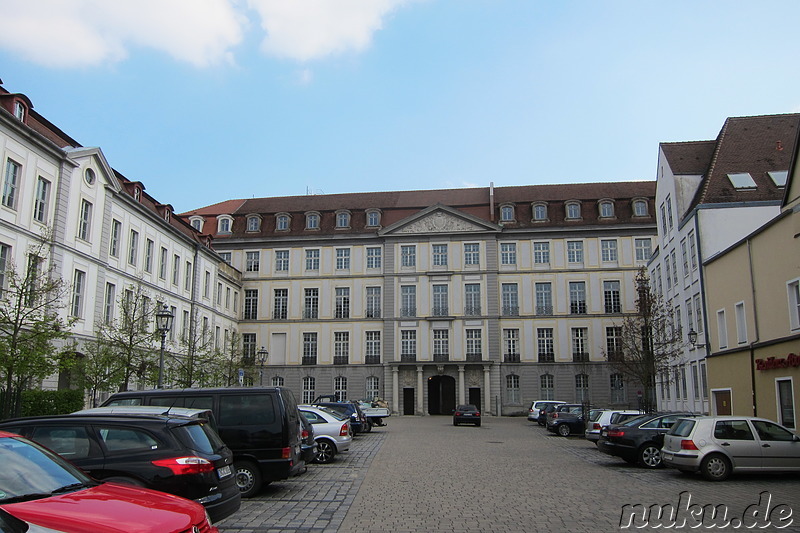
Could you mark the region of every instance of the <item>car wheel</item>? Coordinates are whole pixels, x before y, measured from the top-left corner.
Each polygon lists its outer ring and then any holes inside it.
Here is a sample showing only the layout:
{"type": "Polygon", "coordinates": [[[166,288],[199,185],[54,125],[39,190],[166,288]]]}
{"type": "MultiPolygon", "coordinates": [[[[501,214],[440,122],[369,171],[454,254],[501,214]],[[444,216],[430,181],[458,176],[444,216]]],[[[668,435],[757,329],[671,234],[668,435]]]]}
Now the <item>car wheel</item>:
{"type": "Polygon", "coordinates": [[[711,481],[723,481],[729,477],[731,470],[731,463],[726,457],[720,454],[712,454],[703,459],[700,467],[700,471],[704,478],[711,481]]]}
{"type": "Polygon", "coordinates": [[[147,486],[143,482],[137,479],[123,476],[111,476],[113,477],[104,478],[103,481],[110,482],[114,482],[134,486],[143,487],[147,486]]]}
{"type": "Polygon", "coordinates": [[[254,496],[259,490],[261,486],[261,474],[256,464],[250,461],[241,461],[235,463],[236,473],[236,483],[242,497],[247,498],[254,496]]]}
{"type": "Polygon", "coordinates": [[[545,423],[543,422],[537,421],[538,425],[543,427],[544,425],[545,427],[545,423]]]}
{"type": "Polygon", "coordinates": [[[558,426],[557,430],[558,434],[564,437],[568,437],[571,433],[571,430],[568,424],[562,424],[558,426]]]}
{"type": "Polygon", "coordinates": [[[366,429],[365,431],[366,433],[370,433],[372,431],[373,427],[373,426],[372,422],[368,422],[366,425],[366,429]]]}
{"type": "Polygon", "coordinates": [[[647,443],[640,448],[638,458],[638,462],[643,466],[647,468],[657,468],[661,466],[661,456],[659,447],[652,443],[647,443]]]}
{"type": "Polygon", "coordinates": [[[329,441],[323,439],[317,441],[317,451],[315,461],[322,464],[327,464],[332,462],[336,453],[336,449],[334,445],[329,441]]]}
{"type": "Polygon", "coordinates": [[[476,427],[480,427],[481,425],[481,421],[477,421],[475,424],[476,427]]]}

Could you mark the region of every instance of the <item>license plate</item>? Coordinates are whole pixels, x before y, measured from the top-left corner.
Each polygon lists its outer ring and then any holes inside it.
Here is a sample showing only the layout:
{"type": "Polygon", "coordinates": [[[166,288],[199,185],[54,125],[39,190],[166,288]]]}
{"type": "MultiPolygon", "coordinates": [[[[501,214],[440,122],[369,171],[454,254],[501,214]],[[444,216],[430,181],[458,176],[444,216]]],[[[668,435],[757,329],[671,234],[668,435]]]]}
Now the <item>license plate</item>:
{"type": "Polygon", "coordinates": [[[466,413],[462,415],[465,417],[471,417],[472,415],[473,414],[466,413]]]}
{"type": "Polygon", "coordinates": [[[605,430],[601,430],[601,436],[607,436],[608,432],[605,430]]]}
{"type": "Polygon", "coordinates": [[[661,455],[662,455],[662,459],[665,458],[672,459],[672,458],[674,454],[670,452],[667,452],[662,450],[661,455]]]}
{"type": "Polygon", "coordinates": [[[231,466],[227,465],[217,469],[218,476],[221,480],[231,475],[232,471],[231,470],[231,466]]]}

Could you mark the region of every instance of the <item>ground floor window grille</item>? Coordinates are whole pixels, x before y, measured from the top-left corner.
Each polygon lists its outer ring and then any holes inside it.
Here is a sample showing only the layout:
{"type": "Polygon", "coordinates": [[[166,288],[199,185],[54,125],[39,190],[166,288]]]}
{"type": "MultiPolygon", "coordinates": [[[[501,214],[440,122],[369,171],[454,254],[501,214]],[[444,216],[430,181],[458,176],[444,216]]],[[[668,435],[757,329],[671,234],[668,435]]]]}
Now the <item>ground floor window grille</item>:
{"type": "Polygon", "coordinates": [[[554,393],[554,376],[550,374],[544,374],[540,376],[540,399],[547,400],[552,400],[555,398],[554,393]]]}

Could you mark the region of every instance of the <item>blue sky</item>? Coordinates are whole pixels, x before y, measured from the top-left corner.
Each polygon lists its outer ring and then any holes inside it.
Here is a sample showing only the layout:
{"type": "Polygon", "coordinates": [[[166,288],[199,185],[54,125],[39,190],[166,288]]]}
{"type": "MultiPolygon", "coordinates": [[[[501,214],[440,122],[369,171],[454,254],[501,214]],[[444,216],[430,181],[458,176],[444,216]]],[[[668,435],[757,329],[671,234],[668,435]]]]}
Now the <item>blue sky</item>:
{"type": "Polygon", "coordinates": [[[713,1],[347,0],[1,0],[0,7],[0,76],[6,90],[27,94],[37,110],[85,146],[100,146],[113,167],[130,179],[142,181],[150,194],[181,212],[233,198],[481,186],[655,179],[658,142],[714,139],[727,116],[800,112],[800,39],[797,32],[800,1],[713,1]]]}

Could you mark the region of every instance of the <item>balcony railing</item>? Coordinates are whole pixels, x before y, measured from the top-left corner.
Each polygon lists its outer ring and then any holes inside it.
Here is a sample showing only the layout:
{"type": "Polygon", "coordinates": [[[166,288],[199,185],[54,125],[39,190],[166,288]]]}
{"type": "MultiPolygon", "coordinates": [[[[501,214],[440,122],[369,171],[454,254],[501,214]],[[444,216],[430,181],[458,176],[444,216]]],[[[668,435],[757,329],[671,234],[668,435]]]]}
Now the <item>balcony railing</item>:
{"type": "Polygon", "coordinates": [[[553,306],[551,305],[537,305],[535,309],[536,315],[544,316],[548,316],[553,315],[553,306]]]}
{"type": "Polygon", "coordinates": [[[367,309],[365,316],[367,318],[381,318],[381,311],[378,309],[367,309]]]}
{"type": "Polygon", "coordinates": [[[449,312],[448,306],[434,306],[432,309],[432,316],[440,316],[438,317],[448,316],[448,310],[449,312]]]}
{"type": "Polygon", "coordinates": [[[538,358],[538,362],[541,363],[549,363],[554,362],[555,358],[554,357],[554,352],[542,352],[544,353],[539,353],[538,358]]]}
{"type": "Polygon", "coordinates": [[[573,362],[588,362],[589,360],[589,354],[585,352],[574,352],[573,355],[573,362]]]}
{"type": "Polygon", "coordinates": [[[302,359],[302,365],[316,365],[317,363],[317,357],[315,356],[303,356],[302,359]]]}
{"type": "Polygon", "coordinates": [[[312,309],[306,308],[303,312],[303,319],[318,319],[318,309],[312,309]]]}
{"type": "Polygon", "coordinates": [[[520,354],[516,353],[506,353],[504,356],[504,361],[507,363],[519,363],[520,361],[520,354]]]}
{"type": "Polygon", "coordinates": [[[587,314],[587,309],[586,302],[574,302],[570,304],[570,314],[587,314]]]}
{"type": "Polygon", "coordinates": [[[287,311],[285,310],[280,310],[282,311],[278,311],[274,312],[273,317],[274,320],[286,320],[287,318],[287,311]]]}
{"type": "Polygon", "coordinates": [[[449,354],[434,354],[434,362],[448,362],[449,360],[449,354]]]}
{"type": "Polygon", "coordinates": [[[334,356],[333,360],[333,364],[336,365],[345,365],[349,363],[349,356],[344,355],[346,356],[334,356]]]}
{"type": "Polygon", "coordinates": [[[404,317],[416,317],[417,315],[416,307],[405,307],[401,309],[401,316],[404,317]]]}
{"type": "Polygon", "coordinates": [[[480,316],[481,314],[481,307],[478,305],[469,305],[464,307],[464,315],[467,316],[480,316]]]}
{"type": "Polygon", "coordinates": [[[369,355],[365,356],[365,364],[380,364],[381,360],[380,355],[369,355]]]}
{"type": "Polygon", "coordinates": [[[519,307],[517,306],[503,306],[502,309],[502,315],[505,316],[519,316],[519,307]]]}
{"type": "Polygon", "coordinates": [[[401,354],[401,362],[415,362],[417,361],[416,356],[415,354],[401,354]]]}
{"type": "Polygon", "coordinates": [[[475,362],[482,361],[482,354],[480,353],[467,353],[466,356],[466,361],[471,362],[475,362]]]}
{"type": "Polygon", "coordinates": [[[335,311],[335,318],[338,319],[348,319],[350,316],[349,308],[337,308],[335,311]]]}
{"type": "Polygon", "coordinates": [[[622,312],[621,309],[621,305],[619,304],[606,304],[605,307],[605,313],[610,314],[619,314],[622,312]]]}

